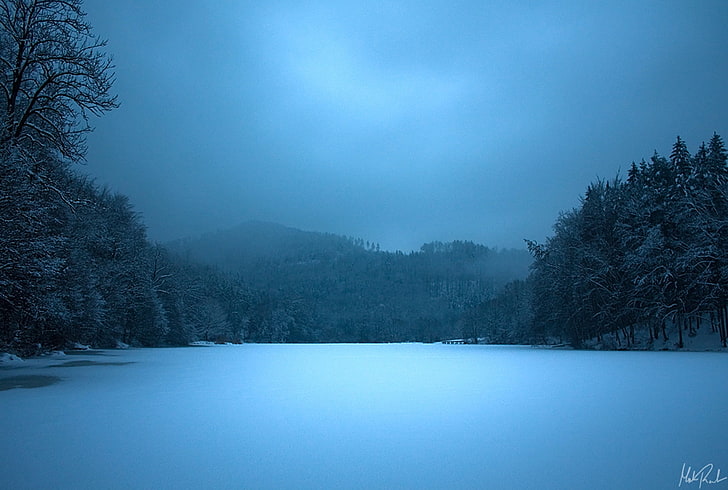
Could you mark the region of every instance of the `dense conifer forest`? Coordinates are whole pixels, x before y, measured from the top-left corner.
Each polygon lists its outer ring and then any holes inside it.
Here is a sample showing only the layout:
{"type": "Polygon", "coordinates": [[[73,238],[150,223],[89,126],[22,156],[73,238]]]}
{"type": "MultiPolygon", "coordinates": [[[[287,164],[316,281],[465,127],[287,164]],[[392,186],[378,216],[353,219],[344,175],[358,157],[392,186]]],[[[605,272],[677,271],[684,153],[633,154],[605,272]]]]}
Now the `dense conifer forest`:
{"type": "Polygon", "coordinates": [[[648,330],[650,340],[671,339],[678,348],[683,347],[685,335],[694,336],[701,327],[718,334],[721,346],[726,347],[726,307],[728,299],[728,171],[724,141],[715,133],[707,144],[702,143],[693,156],[679,136],[668,158],[654,153],[649,162],[632,163],[626,181],[616,178],[609,181],[600,180],[589,185],[581,201],[581,206],[559,217],[554,226],[554,235],[543,244],[529,243],[535,258],[532,277],[534,296],[534,334],[543,338],[558,336],[579,347],[587,340],[611,336],[618,347],[632,347],[635,343],[635,331],[648,330]]]}

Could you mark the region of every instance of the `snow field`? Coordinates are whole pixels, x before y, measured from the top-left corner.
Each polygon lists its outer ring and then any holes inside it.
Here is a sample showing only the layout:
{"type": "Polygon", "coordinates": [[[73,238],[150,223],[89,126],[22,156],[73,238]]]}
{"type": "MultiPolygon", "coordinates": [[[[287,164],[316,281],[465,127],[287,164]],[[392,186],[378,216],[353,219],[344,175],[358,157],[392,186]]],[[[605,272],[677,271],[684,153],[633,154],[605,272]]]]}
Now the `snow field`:
{"type": "MultiPolygon", "coordinates": [[[[683,462],[698,468],[712,462],[728,475],[728,425],[723,423],[728,387],[722,379],[728,360],[723,353],[566,351],[497,346],[391,344],[387,345],[253,345],[107,351],[25,361],[21,367],[0,368],[0,379],[20,375],[52,375],[62,380],[46,387],[0,391],[0,477],[7,488],[677,488],[683,462]]],[[[728,480],[711,486],[728,488],[728,480]]]]}

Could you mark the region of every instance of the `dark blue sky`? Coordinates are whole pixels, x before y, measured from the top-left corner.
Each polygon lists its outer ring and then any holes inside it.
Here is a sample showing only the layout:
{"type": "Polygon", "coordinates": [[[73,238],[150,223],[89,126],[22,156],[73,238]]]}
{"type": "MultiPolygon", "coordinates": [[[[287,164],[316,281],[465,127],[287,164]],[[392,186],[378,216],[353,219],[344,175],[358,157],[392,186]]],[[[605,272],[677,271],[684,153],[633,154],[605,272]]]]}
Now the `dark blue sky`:
{"type": "Polygon", "coordinates": [[[728,138],[728,3],[724,1],[480,2],[215,1],[86,0],[85,7],[97,33],[109,40],[108,50],[115,58],[120,108],[96,121],[85,171],[130,197],[149,227],[149,238],[162,241],[229,227],[246,220],[268,220],[298,228],[356,236],[381,243],[383,249],[417,249],[425,241],[463,239],[499,247],[522,247],[524,238],[544,240],[559,212],[575,206],[586,185],[597,177],[613,177],[620,168],[624,174],[631,161],[668,151],[679,133],[693,150],[716,131],[728,138]]]}

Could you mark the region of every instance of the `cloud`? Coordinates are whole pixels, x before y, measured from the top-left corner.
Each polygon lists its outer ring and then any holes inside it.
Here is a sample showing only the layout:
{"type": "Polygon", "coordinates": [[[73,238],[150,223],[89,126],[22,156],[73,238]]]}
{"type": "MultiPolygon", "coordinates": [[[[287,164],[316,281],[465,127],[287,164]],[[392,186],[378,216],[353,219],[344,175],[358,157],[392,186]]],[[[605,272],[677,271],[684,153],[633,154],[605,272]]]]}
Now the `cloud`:
{"type": "Polygon", "coordinates": [[[91,134],[88,170],[130,197],[147,219],[152,238],[170,239],[254,219],[277,221],[290,226],[361,236],[394,247],[417,247],[424,241],[461,238],[498,246],[518,246],[522,238],[544,239],[559,211],[573,206],[591,179],[610,176],[657,149],[665,153],[678,133],[694,148],[715,130],[727,137],[726,65],[728,1],[611,2],[425,1],[372,2],[337,0],[205,3],[179,0],[172,10],[166,2],[85,0],[91,19],[116,56],[121,108],[98,121],[96,133],[91,134]]]}
{"type": "Polygon", "coordinates": [[[335,118],[362,124],[394,124],[418,117],[430,117],[461,102],[469,88],[469,81],[464,73],[450,72],[426,63],[398,63],[389,61],[369,45],[361,41],[361,25],[346,23],[341,19],[315,11],[309,12],[293,9],[273,12],[269,21],[265,22],[267,42],[274,46],[273,57],[277,61],[280,75],[289,79],[289,86],[293,87],[300,103],[312,103],[335,118]]]}

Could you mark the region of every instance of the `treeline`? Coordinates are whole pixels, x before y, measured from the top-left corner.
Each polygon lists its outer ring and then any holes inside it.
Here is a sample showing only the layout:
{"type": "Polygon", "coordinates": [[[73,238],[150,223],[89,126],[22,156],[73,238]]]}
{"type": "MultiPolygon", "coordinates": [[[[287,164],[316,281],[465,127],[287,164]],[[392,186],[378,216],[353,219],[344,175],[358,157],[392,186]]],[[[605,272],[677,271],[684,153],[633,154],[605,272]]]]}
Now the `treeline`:
{"type": "Polygon", "coordinates": [[[100,188],[59,161],[46,158],[34,175],[29,175],[24,165],[5,156],[0,162],[2,173],[0,181],[0,349],[27,355],[79,345],[98,347],[186,345],[197,340],[234,342],[251,341],[287,341],[295,330],[295,319],[299,308],[294,302],[252,289],[239,277],[221,272],[215,267],[198,264],[169,253],[166,248],[148,241],[144,224],[125,196],[100,188]]]}
{"type": "Polygon", "coordinates": [[[143,224],[126,197],[101,189],[72,170],[72,165],[85,157],[89,117],[100,115],[117,107],[116,97],[111,94],[113,76],[111,59],[103,52],[105,42],[92,34],[79,0],[0,0],[0,349],[28,354],[78,343],[97,346],[183,344],[202,336],[208,319],[218,314],[210,298],[228,298],[224,279],[203,269],[172,263],[164,250],[148,242],[143,224]]]}
{"type": "Polygon", "coordinates": [[[477,303],[468,307],[463,313],[460,325],[463,339],[469,343],[504,344],[514,344],[518,345],[538,343],[545,343],[545,339],[536,334],[534,327],[533,298],[532,278],[518,279],[510,282],[495,291],[492,295],[477,303]]]}
{"type": "Polygon", "coordinates": [[[707,328],[719,333],[720,342],[725,348],[727,340],[726,320],[728,297],[728,174],[726,149],[720,135],[714,134],[707,145],[703,143],[694,154],[690,153],[684,141],[678,137],[668,158],[655,153],[649,162],[632,163],[626,180],[597,181],[589,185],[579,207],[559,217],[554,226],[554,235],[543,244],[529,243],[535,258],[532,277],[534,318],[532,336],[541,339],[561,337],[578,348],[590,339],[601,341],[608,335],[615,345],[628,348],[635,344],[635,331],[648,331],[650,339],[674,342],[679,348],[684,346],[685,335],[695,335],[698,328],[707,328]]]}
{"type": "Polygon", "coordinates": [[[57,164],[52,181],[44,171],[42,180],[29,177],[22,167],[4,158],[0,212],[0,255],[4,262],[0,271],[0,343],[26,353],[38,349],[64,347],[68,341],[110,347],[119,342],[153,345],[166,331],[167,323],[159,295],[164,278],[154,276],[154,248],[147,243],[144,227],[125,197],[95,188],[93,184],[57,164]]]}
{"type": "Polygon", "coordinates": [[[126,197],[97,187],[92,181],[74,172],[62,160],[46,155],[30,170],[25,158],[14,158],[6,148],[0,160],[0,349],[25,355],[82,344],[97,347],[183,345],[195,340],[208,338],[211,330],[224,328],[229,339],[243,339],[245,324],[234,313],[252,302],[255,297],[244,286],[211,268],[175,260],[163,247],[148,242],[144,225],[126,197]]]}
{"type": "MultiPolygon", "coordinates": [[[[491,297],[511,279],[526,276],[531,259],[526,251],[495,250],[470,242],[430,243],[411,253],[377,251],[376,247],[357,239],[297,230],[268,223],[246,223],[235,229],[171,244],[171,248],[178,256],[224,268],[228,274],[243,278],[251,295],[250,308],[238,310],[246,319],[245,341],[302,342],[368,342],[433,341],[461,337],[467,310],[491,297]]],[[[222,330],[210,338],[227,338],[222,330]]]]}

